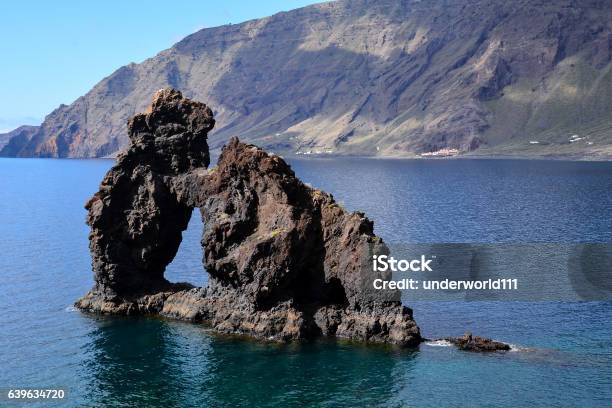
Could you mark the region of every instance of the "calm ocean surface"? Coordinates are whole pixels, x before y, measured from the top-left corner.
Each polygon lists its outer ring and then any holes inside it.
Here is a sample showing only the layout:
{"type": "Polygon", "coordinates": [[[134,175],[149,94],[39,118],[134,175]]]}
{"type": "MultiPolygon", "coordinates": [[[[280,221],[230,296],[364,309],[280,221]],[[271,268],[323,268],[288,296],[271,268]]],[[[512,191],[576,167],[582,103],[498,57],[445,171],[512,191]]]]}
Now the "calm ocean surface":
{"type": "MultiPolygon", "coordinates": [[[[277,345],[216,335],[201,326],[158,319],[97,317],[82,314],[70,306],[93,285],[83,204],[93,194],[112,161],[100,160],[0,159],[0,388],[66,388],[67,400],[55,405],[49,401],[23,406],[112,407],[271,406],[337,406],[432,407],[499,406],[612,407],[612,302],[412,302],[416,319],[426,337],[460,335],[466,330],[513,343],[521,349],[505,354],[470,354],[446,347],[425,344],[415,351],[331,341],[277,345]]],[[[292,161],[293,168],[304,181],[330,192],[348,209],[365,211],[375,222],[376,233],[389,242],[452,243],[612,242],[612,163],[494,160],[453,160],[425,161],[351,159],[292,161]]],[[[170,280],[206,284],[199,244],[201,221],[194,215],[178,255],[166,274],[170,280]]],[[[0,398],[0,406],[21,406],[0,398]]]]}

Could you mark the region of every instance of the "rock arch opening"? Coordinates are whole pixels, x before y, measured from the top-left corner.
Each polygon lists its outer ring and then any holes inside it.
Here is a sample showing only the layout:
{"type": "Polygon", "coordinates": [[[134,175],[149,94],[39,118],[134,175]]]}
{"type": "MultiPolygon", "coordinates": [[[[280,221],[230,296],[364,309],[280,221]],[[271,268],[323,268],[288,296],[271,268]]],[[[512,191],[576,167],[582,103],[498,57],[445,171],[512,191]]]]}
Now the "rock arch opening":
{"type": "Polygon", "coordinates": [[[182,240],[174,258],[166,268],[164,275],[167,280],[172,283],[186,283],[198,287],[205,287],[208,283],[208,274],[203,264],[203,252],[201,242],[204,226],[202,222],[200,210],[197,208],[193,208],[191,217],[188,223],[187,229],[182,234],[182,240]]]}

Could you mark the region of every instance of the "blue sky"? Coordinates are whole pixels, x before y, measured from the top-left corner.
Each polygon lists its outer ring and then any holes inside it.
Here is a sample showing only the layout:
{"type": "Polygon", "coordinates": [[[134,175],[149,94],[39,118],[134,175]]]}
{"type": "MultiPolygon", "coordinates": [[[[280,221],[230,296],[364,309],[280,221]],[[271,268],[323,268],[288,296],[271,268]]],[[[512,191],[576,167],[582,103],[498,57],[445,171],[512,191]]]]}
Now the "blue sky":
{"type": "Polygon", "coordinates": [[[0,53],[2,60],[0,67],[0,131],[6,131],[22,124],[37,124],[52,110],[62,103],[68,104],[87,91],[100,80],[121,66],[131,62],[139,62],[167,48],[185,36],[202,28],[246,21],[318,2],[314,0],[284,0],[236,1],[183,0],[167,1],[152,0],[58,1],[38,1],[20,0],[0,2],[0,53]]]}

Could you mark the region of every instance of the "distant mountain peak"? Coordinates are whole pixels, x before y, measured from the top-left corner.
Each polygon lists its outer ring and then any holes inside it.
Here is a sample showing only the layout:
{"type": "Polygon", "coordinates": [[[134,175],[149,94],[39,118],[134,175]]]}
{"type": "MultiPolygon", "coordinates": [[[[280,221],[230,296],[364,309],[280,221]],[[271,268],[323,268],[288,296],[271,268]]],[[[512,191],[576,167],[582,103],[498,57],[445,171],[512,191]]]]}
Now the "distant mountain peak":
{"type": "Polygon", "coordinates": [[[8,156],[69,157],[100,157],[114,154],[127,144],[126,127],[128,117],[144,109],[153,91],[168,86],[180,89],[187,97],[203,100],[214,109],[218,127],[210,136],[211,148],[218,148],[233,135],[277,152],[403,156],[452,152],[459,154],[548,155],[587,155],[606,157],[612,154],[612,113],[608,108],[612,91],[611,38],[612,3],[598,0],[519,0],[515,1],[489,0],[373,1],[359,0],[322,3],[256,20],[197,31],[146,61],[121,67],[69,106],[62,106],[51,113],[37,131],[17,143],[8,143],[0,154],[8,156]],[[580,141],[569,142],[573,133],[585,136],[580,141]]]}

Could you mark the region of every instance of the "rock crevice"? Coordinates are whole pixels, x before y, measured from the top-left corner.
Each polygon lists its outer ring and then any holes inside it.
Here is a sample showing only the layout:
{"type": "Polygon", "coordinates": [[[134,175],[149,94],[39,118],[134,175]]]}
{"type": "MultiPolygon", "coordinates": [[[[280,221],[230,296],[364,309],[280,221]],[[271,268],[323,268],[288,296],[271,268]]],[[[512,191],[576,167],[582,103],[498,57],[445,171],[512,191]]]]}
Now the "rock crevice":
{"type": "Polygon", "coordinates": [[[157,93],[149,110],[132,118],[128,125],[130,145],[103,179],[100,189],[86,204],[95,283],[91,291],[75,304],[86,311],[117,314],[150,314],[206,323],[218,331],[279,340],[334,336],[358,340],[416,346],[422,339],[410,309],[402,305],[399,291],[376,292],[370,289],[372,276],[368,274],[372,254],[389,252],[382,240],[373,233],[373,223],[361,213],[349,213],[336,203],[332,195],[303,184],[282,159],[234,138],[224,147],[217,166],[209,170],[207,134],[214,126],[212,111],[206,105],[184,98],[177,90],[165,89],[157,93]],[[171,283],[164,278],[164,271],[175,255],[194,208],[199,208],[204,224],[202,242],[205,269],[209,274],[209,285],[204,288],[195,288],[187,284],[171,283]]]}

